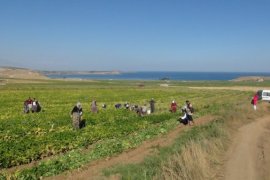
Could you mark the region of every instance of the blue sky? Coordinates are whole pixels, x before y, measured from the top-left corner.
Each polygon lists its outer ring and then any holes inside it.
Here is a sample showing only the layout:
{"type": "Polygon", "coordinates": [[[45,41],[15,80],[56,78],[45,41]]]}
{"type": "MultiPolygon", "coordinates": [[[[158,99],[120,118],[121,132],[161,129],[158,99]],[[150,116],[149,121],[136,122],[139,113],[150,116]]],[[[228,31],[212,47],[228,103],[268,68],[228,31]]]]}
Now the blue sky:
{"type": "Polygon", "coordinates": [[[133,71],[221,71],[270,72],[270,0],[264,0],[168,0],[99,0],[95,1],[87,0],[0,0],[0,66],[12,66],[23,67],[41,70],[110,70],[133,71]]]}

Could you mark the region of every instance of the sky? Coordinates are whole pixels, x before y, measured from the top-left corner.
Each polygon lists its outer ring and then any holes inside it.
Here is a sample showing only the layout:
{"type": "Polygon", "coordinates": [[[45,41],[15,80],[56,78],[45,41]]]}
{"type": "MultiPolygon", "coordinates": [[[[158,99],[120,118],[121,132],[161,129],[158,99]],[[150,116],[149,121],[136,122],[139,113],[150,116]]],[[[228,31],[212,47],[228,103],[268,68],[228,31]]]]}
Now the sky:
{"type": "Polygon", "coordinates": [[[80,70],[84,71],[93,70],[101,71],[108,70],[133,71],[180,71],[221,72],[270,72],[270,0],[264,0],[99,0],[93,1],[87,0],[0,0],[0,66],[9,66],[22,67],[40,70],[80,70]]]}

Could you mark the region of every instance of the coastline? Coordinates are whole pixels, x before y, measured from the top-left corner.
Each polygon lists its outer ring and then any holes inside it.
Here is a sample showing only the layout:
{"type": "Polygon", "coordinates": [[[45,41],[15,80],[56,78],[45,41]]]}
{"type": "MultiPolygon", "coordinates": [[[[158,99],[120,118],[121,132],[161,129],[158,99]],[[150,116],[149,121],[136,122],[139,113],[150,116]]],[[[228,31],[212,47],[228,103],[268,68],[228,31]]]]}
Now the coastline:
{"type": "Polygon", "coordinates": [[[270,81],[270,73],[262,73],[249,72],[251,73],[243,72],[177,72],[155,71],[127,72],[123,72],[115,70],[111,71],[45,71],[33,70],[24,68],[4,67],[0,67],[0,78],[5,79],[5,78],[12,79],[26,79],[31,80],[40,79],[63,80],[74,80],[78,81],[87,80],[132,80],[149,81],[147,80],[156,81],[191,81],[220,81],[243,82],[259,82],[270,81]]]}
{"type": "Polygon", "coordinates": [[[39,72],[45,75],[45,76],[56,75],[60,76],[69,75],[117,75],[122,73],[119,71],[41,71],[39,72]]]}
{"type": "Polygon", "coordinates": [[[270,73],[249,73],[251,74],[243,73],[229,73],[197,72],[126,72],[116,73],[108,72],[104,72],[84,73],[79,72],[75,73],[71,73],[53,74],[47,74],[48,77],[52,79],[81,79],[104,80],[147,80],[170,81],[208,81],[225,81],[240,82],[245,81],[262,82],[266,80],[270,80],[270,73]]]}

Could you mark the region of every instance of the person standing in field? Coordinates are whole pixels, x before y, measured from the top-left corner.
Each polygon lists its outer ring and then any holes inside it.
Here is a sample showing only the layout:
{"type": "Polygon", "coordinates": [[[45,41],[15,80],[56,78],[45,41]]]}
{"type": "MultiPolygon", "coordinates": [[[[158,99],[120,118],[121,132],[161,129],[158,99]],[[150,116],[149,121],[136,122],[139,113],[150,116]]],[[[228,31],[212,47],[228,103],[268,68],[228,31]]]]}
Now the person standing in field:
{"type": "Polygon", "coordinates": [[[33,97],[32,106],[32,113],[36,112],[40,112],[41,110],[41,106],[39,102],[39,101],[34,98],[33,97]]]}
{"type": "Polygon", "coordinates": [[[189,100],[186,100],[186,104],[184,105],[183,109],[186,113],[186,117],[188,120],[188,124],[191,125],[191,123],[194,124],[193,117],[192,116],[194,112],[194,109],[192,105],[189,100]]]}
{"type": "Polygon", "coordinates": [[[171,108],[170,111],[174,113],[177,111],[177,104],[174,99],[171,104],[171,108]]]}
{"type": "Polygon", "coordinates": [[[32,105],[32,112],[37,112],[37,102],[35,98],[33,98],[32,105]]]}
{"type": "Polygon", "coordinates": [[[258,96],[257,92],[253,97],[252,102],[254,110],[256,111],[257,109],[258,96]]]}
{"type": "Polygon", "coordinates": [[[80,102],[78,102],[73,108],[71,112],[72,122],[72,126],[73,124],[74,129],[79,129],[80,127],[80,125],[82,117],[83,109],[82,111],[82,106],[80,102]]]}
{"type": "Polygon", "coordinates": [[[24,105],[23,112],[25,113],[29,113],[29,109],[27,100],[24,101],[24,105]]]}
{"type": "Polygon", "coordinates": [[[154,113],[155,109],[155,103],[154,98],[151,98],[150,102],[148,103],[150,103],[150,107],[151,113],[154,113]]]}
{"type": "Polygon", "coordinates": [[[144,105],[140,107],[140,116],[143,116],[147,114],[147,108],[145,103],[144,105]]]}
{"type": "Polygon", "coordinates": [[[26,100],[29,112],[32,111],[32,107],[33,99],[32,101],[31,97],[29,97],[28,100],[26,100]]]}
{"type": "Polygon", "coordinates": [[[97,104],[95,99],[94,99],[91,104],[91,112],[96,113],[98,112],[97,104]]]}

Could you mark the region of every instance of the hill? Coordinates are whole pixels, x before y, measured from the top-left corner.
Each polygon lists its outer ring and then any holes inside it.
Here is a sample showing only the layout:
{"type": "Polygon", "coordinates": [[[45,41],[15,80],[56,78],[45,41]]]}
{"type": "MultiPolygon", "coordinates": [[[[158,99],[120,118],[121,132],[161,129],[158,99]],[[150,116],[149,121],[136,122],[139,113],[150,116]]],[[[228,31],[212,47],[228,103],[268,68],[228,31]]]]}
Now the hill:
{"type": "Polygon", "coordinates": [[[270,80],[270,77],[262,76],[242,76],[244,77],[240,77],[232,80],[230,80],[236,82],[249,81],[258,82],[262,82],[266,80],[270,80]]]}
{"type": "Polygon", "coordinates": [[[23,68],[9,67],[0,67],[0,78],[4,78],[21,79],[47,79],[47,77],[36,71],[28,69],[23,68]]]}
{"type": "Polygon", "coordinates": [[[91,74],[102,75],[110,75],[121,74],[121,72],[119,71],[113,70],[115,71],[41,71],[42,74],[47,75],[64,75],[62,76],[67,75],[87,75],[91,74]]]}

